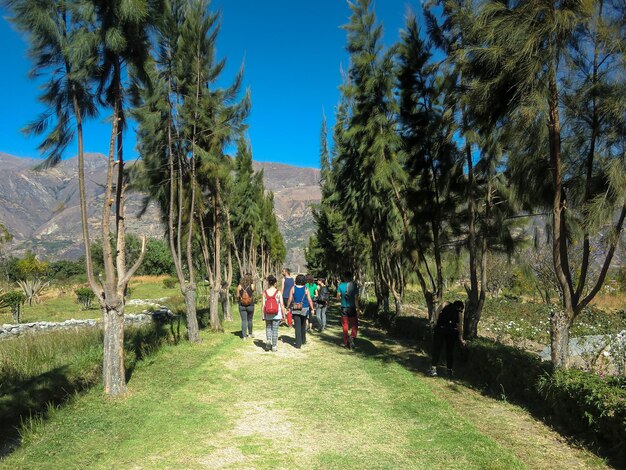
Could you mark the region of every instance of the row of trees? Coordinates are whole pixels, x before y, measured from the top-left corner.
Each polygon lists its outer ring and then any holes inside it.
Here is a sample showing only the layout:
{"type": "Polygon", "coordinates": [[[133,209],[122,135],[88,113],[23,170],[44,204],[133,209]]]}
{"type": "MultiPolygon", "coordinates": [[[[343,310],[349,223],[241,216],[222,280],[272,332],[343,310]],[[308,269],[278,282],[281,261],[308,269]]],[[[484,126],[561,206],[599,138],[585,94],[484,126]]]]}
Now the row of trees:
{"type": "Polygon", "coordinates": [[[470,338],[476,336],[488,284],[486,263],[490,252],[513,253],[524,232],[517,226],[533,214],[551,214],[549,237],[553,273],[559,287],[562,308],[551,317],[552,359],[557,366],[568,366],[569,330],[575,318],[600,290],[613,258],[626,216],[626,99],[624,51],[625,6],[623,2],[607,0],[481,2],[446,0],[429,2],[424,11],[424,30],[414,15],[408,15],[399,43],[385,49],[382,44],[382,26],[377,22],[369,0],[351,2],[352,16],[345,27],[350,65],[344,77],[333,133],[333,153],[330,157],[325,121],[322,128],[321,156],[323,199],[315,215],[319,227],[308,249],[310,265],[335,273],[348,265],[361,276],[373,276],[379,308],[386,310],[392,298],[397,315],[401,312],[404,286],[413,278],[420,284],[431,317],[443,298],[445,257],[465,251],[469,254],[465,334],[470,338]],[[589,269],[595,261],[601,266],[592,280],[589,269]]]}
{"type": "MultiPolygon", "coordinates": [[[[41,167],[57,164],[72,141],[77,141],[79,190],[86,277],[103,311],[104,327],[103,377],[105,393],[116,396],[126,392],[123,346],[125,293],[132,276],[138,271],[146,252],[145,237],[131,267],[127,258],[125,212],[126,193],[131,185],[148,190],[150,199],[159,202],[167,228],[167,239],[186,304],[189,340],[199,341],[196,311],[196,279],[206,276],[211,285],[211,325],[219,330],[218,302],[233,275],[231,254],[237,253],[241,269],[278,263],[284,256],[284,249],[272,211],[273,198],[264,194],[261,176],[253,174],[256,200],[242,202],[236,198],[242,191],[233,184],[232,164],[224,149],[232,142],[241,140],[250,106],[248,93],[241,97],[242,70],[228,89],[215,85],[226,61],[217,59],[215,43],[219,30],[219,15],[210,11],[206,0],[68,0],[46,3],[35,0],[5,0],[13,23],[26,34],[33,63],[32,76],[44,78],[40,100],[46,110],[26,128],[27,133],[44,136],[38,149],[47,157],[41,167]],[[102,251],[102,274],[95,277],[86,204],[84,169],[84,122],[106,112],[111,127],[100,235],[102,251]],[[127,171],[123,143],[131,116],[139,123],[138,138],[143,161],[127,171]],[[230,224],[230,207],[237,204],[257,210],[254,226],[230,224]]],[[[243,162],[247,157],[239,154],[236,161],[243,162]]]]}

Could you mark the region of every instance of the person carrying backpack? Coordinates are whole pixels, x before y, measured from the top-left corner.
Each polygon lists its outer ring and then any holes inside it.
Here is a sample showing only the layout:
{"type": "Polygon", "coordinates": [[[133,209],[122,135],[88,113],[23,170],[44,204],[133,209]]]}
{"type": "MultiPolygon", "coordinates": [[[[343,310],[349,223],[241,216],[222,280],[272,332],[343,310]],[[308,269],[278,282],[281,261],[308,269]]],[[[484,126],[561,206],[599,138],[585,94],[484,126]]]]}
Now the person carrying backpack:
{"type": "Polygon", "coordinates": [[[316,303],[318,292],[318,286],[315,280],[313,275],[307,274],[305,277],[306,282],[305,286],[309,292],[310,297],[314,303],[312,304],[307,317],[307,332],[311,332],[313,325],[313,320],[312,316],[316,314],[315,301],[316,303]]]}
{"type": "Polygon", "coordinates": [[[263,315],[266,325],[266,350],[277,351],[277,344],[279,323],[283,317],[284,308],[281,291],[276,288],[277,278],[273,275],[268,275],[267,281],[269,286],[263,293],[262,309],[263,315]]]}
{"type": "Polygon", "coordinates": [[[329,288],[326,284],[326,279],[320,278],[318,281],[318,294],[316,304],[316,315],[318,319],[318,331],[321,332],[326,328],[327,319],[326,314],[329,302],[330,302],[330,292],[329,288]]]}
{"type": "Polygon", "coordinates": [[[292,289],[295,284],[295,280],[291,275],[290,269],[284,268],[282,272],[282,283],[281,290],[283,297],[283,304],[286,308],[287,325],[292,328],[293,322],[292,313],[288,301],[290,293],[292,289]]]}
{"type": "Polygon", "coordinates": [[[303,344],[306,344],[306,320],[310,309],[313,305],[309,290],[305,287],[305,276],[300,274],[296,277],[294,287],[292,288],[289,296],[288,303],[291,307],[294,321],[295,335],[296,343],[295,348],[300,349],[303,344]]]}
{"type": "Polygon", "coordinates": [[[354,341],[357,336],[358,326],[358,318],[360,309],[359,302],[359,289],[353,280],[352,273],[346,271],[342,277],[342,283],[338,286],[337,293],[337,300],[341,300],[341,320],[343,332],[343,346],[350,349],[354,349],[354,341]]]}
{"type": "Polygon", "coordinates": [[[463,337],[463,319],[464,303],[458,300],[451,304],[444,305],[435,322],[433,341],[432,359],[431,368],[429,372],[429,376],[437,376],[437,366],[439,362],[441,347],[445,344],[446,352],[447,372],[448,376],[452,376],[454,357],[454,350],[457,343],[465,344],[463,337]]]}
{"type": "Polygon", "coordinates": [[[250,273],[246,273],[241,280],[236,291],[238,300],[238,304],[242,325],[242,339],[246,340],[249,335],[254,339],[253,328],[254,302],[254,286],[252,281],[252,277],[250,273]]]}

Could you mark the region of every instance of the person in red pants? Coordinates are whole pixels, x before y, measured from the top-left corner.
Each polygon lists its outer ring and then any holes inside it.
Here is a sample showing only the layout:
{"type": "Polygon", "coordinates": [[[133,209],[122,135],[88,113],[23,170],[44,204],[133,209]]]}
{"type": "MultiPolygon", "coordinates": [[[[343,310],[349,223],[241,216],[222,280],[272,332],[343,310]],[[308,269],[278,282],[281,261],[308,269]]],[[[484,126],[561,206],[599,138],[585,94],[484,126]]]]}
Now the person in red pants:
{"type": "Polygon", "coordinates": [[[341,300],[341,319],[343,331],[343,346],[354,350],[354,341],[357,336],[358,328],[358,317],[360,309],[359,302],[359,291],[358,286],[354,283],[352,273],[346,271],[342,277],[342,283],[338,286],[337,293],[337,300],[341,300]]]}

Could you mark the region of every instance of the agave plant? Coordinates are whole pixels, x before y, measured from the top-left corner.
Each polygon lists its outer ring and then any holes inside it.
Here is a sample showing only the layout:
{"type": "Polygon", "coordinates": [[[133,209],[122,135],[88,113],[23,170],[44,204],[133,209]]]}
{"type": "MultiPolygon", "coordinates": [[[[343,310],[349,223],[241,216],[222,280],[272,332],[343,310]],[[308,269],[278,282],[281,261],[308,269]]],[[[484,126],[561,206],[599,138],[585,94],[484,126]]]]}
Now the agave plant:
{"type": "Polygon", "coordinates": [[[29,305],[32,305],[33,301],[39,304],[39,295],[42,293],[44,289],[48,287],[50,283],[38,278],[22,280],[17,281],[18,284],[22,289],[29,305]]]}

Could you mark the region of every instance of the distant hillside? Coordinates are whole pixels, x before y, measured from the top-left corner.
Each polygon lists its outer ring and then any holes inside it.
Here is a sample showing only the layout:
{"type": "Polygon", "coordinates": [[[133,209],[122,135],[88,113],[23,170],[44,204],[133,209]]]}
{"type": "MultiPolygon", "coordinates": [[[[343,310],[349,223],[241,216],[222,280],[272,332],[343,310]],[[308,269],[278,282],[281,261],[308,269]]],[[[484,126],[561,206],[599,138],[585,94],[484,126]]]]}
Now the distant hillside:
{"type": "MultiPolygon", "coordinates": [[[[56,168],[36,172],[31,169],[39,162],[32,159],[19,158],[0,153],[0,166],[3,176],[0,180],[0,222],[7,226],[15,241],[7,249],[18,255],[30,248],[39,255],[54,259],[79,257],[82,253],[81,225],[76,170],[77,158],[62,161],[56,168]]],[[[310,168],[301,168],[280,164],[255,162],[256,170],[263,169],[266,188],[274,192],[277,218],[288,248],[287,265],[296,267],[304,264],[303,248],[314,229],[310,206],[320,201],[319,170],[310,168]]],[[[86,154],[86,184],[90,225],[95,236],[99,232],[106,163],[106,158],[99,154],[86,154]]],[[[139,220],[138,215],[142,206],[143,193],[129,194],[127,205],[127,223],[129,233],[160,237],[163,233],[158,207],[152,205],[139,220]]]]}

